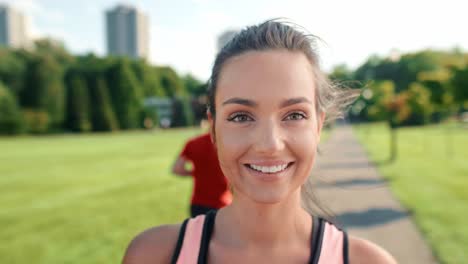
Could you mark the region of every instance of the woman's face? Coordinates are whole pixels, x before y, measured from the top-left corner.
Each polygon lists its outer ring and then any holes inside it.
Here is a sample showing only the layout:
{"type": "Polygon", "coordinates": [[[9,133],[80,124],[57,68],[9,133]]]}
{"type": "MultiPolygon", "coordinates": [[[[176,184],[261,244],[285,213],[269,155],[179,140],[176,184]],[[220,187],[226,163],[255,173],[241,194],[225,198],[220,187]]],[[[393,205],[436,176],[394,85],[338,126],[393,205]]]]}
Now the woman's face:
{"type": "Polygon", "coordinates": [[[209,119],[214,129],[214,137],[221,168],[233,187],[236,195],[241,195],[260,203],[275,203],[281,201],[298,190],[311,172],[315,157],[324,115],[317,115],[315,103],[315,85],[312,66],[303,53],[278,50],[280,51],[252,51],[232,58],[226,62],[221,71],[218,81],[215,101],[216,111],[215,122],[209,119]]]}

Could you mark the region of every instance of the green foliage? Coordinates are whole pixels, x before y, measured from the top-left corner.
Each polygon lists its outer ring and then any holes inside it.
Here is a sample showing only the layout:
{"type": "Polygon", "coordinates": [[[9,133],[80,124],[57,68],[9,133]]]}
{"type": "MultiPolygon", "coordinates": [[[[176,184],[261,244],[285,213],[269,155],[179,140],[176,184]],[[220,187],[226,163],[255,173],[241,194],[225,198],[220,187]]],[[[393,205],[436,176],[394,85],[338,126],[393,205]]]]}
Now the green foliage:
{"type": "Polygon", "coordinates": [[[189,74],[187,74],[182,79],[184,83],[185,89],[191,96],[196,97],[207,95],[207,84],[200,81],[193,76],[189,74]]]}
{"type": "Polygon", "coordinates": [[[63,43],[59,41],[48,38],[43,38],[35,41],[34,44],[34,49],[37,54],[46,55],[52,56],[59,64],[65,67],[69,65],[74,61],[74,57],[68,53],[63,43]]]}
{"type": "Polygon", "coordinates": [[[11,91],[17,96],[23,88],[25,80],[24,77],[26,69],[26,61],[22,57],[20,53],[15,51],[0,47],[0,79],[4,84],[8,86],[11,91]]]}
{"type": "Polygon", "coordinates": [[[125,59],[117,59],[114,63],[107,71],[107,80],[114,110],[117,118],[122,129],[132,129],[142,127],[139,123],[142,107],[143,92],[127,60],[125,59]]]}
{"type": "MultiPolygon", "coordinates": [[[[385,80],[391,80],[394,84],[394,96],[392,100],[384,103],[388,107],[382,107],[382,101],[376,100],[372,101],[358,100],[353,108],[357,110],[350,114],[365,120],[382,120],[389,117],[393,123],[402,125],[417,124],[424,124],[430,121],[437,122],[449,116],[456,111],[457,107],[454,102],[459,102],[459,98],[463,98],[463,86],[463,75],[467,74],[460,71],[467,63],[466,57],[458,50],[447,52],[426,50],[419,52],[393,56],[386,58],[375,56],[370,57],[367,61],[354,72],[354,77],[359,81],[366,83],[370,86],[385,80]],[[422,96],[420,99],[412,97],[422,96]],[[387,110],[391,112],[383,113],[387,110]]],[[[348,74],[344,69],[338,68],[333,74],[345,79],[348,74]]],[[[374,88],[373,94],[380,94],[374,88]]]]}
{"type": "Polygon", "coordinates": [[[165,96],[171,97],[172,98],[178,96],[183,96],[187,93],[184,90],[184,86],[183,82],[177,75],[177,74],[172,68],[168,67],[157,67],[157,70],[159,74],[161,85],[165,92],[165,96]]]}
{"type": "Polygon", "coordinates": [[[402,96],[404,96],[406,108],[408,108],[407,118],[401,120],[403,124],[414,125],[420,125],[427,124],[433,111],[433,106],[431,103],[431,92],[426,87],[419,83],[412,83],[407,91],[402,92],[402,96]]]}
{"type": "Polygon", "coordinates": [[[454,90],[454,99],[457,103],[462,104],[467,104],[468,102],[468,65],[460,69],[455,69],[453,79],[451,80],[451,84],[454,90]]]}
{"type": "Polygon", "coordinates": [[[16,134],[21,133],[23,128],[22,125],[22,117],[20,109],[16,99],[12,94],[7,87],[5,87],[0,81],[0,134],[16,134]]]}
{"type": "MultiPolygon", "coordinates": [[[[389,110],[390,105],[394,99],[395,95],[395,86],[394,81],[386,80],[373,83],[368,89],[368,90],[371,95],[365,100],[368,107],[367,112],[370,118],[374,121],[382,121],[391,119],[391,114],[389,110]]],[[[365,96],[365,93],[362,94],[365,96]]]]}
{"type": "Polygon", "coordinates": [[[194,118],[192,110],[190,105],[190,101],[189,98],[185,97],[180,97],[182,98],[174,98],[173,103],[173,107],[172,126],[175,127],[190,126],[194,125],[194,118]]]}
{"type": "Polygon", "coordinates": [[[113,110],[109,94],[108,88],[105,81],[103,77],[97,74],[88,77],[88,86],[90,98],[91,106],[91,115],[92,127],[93,131],[114,131],[119,129],[119,123],[113,110]]]}
{"type": "Polygon", "coordinates": [[[88,88],[85,81],[77,69],[71,69],[67,74],[65,79],[66,83],[67,91],[67,104],[65,126],[68,130],[79,132],[87,132],[92,130],[92,124],[90,118],[90,108],[91,110],[88,88]]]}
{"type": "MultiPolygon", "coordinates": [[[[26,112],[25,120],[28,128],[36,133],[42,133],[65,129],[72,131],[83,132],[92,130],[103,131],[120,129],[133,129],[143,127],[147,117],[157,124],[158,120],[156,112],[143,108],[143,100],[148,97],[166,98],[185,97],[189,95],[196,96],[200,95],[205,89],[201,83],[189,74],[185,80],[181,79],[172,68],[151,66],[144,60],[131,60],[124,58],[99,58],[92,54],[81,56],[71,56],[60,42],[50,39],[39,39],[34,44],[34,49],[31,51],[0,48],[0,81],[4,82],[18,99],[20,108],[26,112]],[[94,127],[95,122],[99,127],[94,127]]],[[[185,102],[180,115],[183,124],[194,124],[191,117],[190,103],[185,102]]]]}
{"type": "Polygon", "coordinates": [[[160,121],[159,118],[157,111],[156,112],[153,108],[145,107],[144,107],[141,113],[140,125],[141,123],[142,125],[142,127],[146,129],[151,129],[157,127],[158,127],[159,121],[160,121]]]}
{"type": "Polygon", "coordinates": [[[38,55],[36,56],[32,56],[28,62],[28,66],[26,74],[26,85],[20,94],[20,100],[23,107],[47,112],[50,126],[55,129],[61,126],[64,120],[65,106],[65,94],[63,80],[63,69],[51,55],[38,55]]]}
{"type": "Polygon", "coordinates": [[[159,74],[157,69],[149,65],[143,60],[136,60],[131,63],[132,69],[139,84],[139,86],[143,89],[143,93],[145,97],[161,97],[166,96],[160,80],[159,74]]]}
{"type": "Polygon", "coordinates": [[[429,90],[421,84],[417,82],[412,83],[408,89],[399,93],[395,93],[395,84],[389,80],[383,81],[375,82],[367,88],[370,94],[370,95],[366,100],[365,96],[366,92],[363,93],[362,100],[367,107],[366,110],[369,117],[373,121],[388,121],[392,126],[411,125],[419,125],[428,123],[433,110],[433,105],[431,104],[430,97],[431,94],[429,90]]]}
{"type": "Polygon", "coordinates": [[[49,115],[46,111],[38,109],[32,109],[25,108],[23,111],[24,122],[25,126],[25,130],[30,133],[37,134],[42,134],[48,132],[50,121],[50,119],[49,115]]]}

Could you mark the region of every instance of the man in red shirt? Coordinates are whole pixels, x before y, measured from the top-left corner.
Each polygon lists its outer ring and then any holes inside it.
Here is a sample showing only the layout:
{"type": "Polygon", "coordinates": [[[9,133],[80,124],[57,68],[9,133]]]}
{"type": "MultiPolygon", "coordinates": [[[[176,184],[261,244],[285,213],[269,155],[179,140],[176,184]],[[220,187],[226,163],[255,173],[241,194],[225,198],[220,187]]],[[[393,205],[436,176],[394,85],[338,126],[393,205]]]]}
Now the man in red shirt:
{"type": "Polygon", "coordinates": [[[220,168],[215,148],[208,133],[195,137],[187,142],[183,150],[177,159],[173,167],[173,173],[182,176],[192,176],[194,180],[194,185],[190,211],[192,217],[200,214],[204,214],[209,211],[214,209],[218,209],[231,203],[232,195],[229,189],[228,183],[220,168]],[[186,166],[190,161],[192,164],[192,170],[187,170],[186,166]]]}

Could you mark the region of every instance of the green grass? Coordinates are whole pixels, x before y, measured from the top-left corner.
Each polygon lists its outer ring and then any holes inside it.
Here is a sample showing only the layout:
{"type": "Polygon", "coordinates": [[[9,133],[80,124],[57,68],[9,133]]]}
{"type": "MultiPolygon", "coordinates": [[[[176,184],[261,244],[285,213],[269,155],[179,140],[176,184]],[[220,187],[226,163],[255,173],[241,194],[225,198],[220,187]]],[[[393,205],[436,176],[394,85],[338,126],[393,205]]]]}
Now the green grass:
{"type": "Polygon", "coordinates": [[[396,161],[392,163],[387,162],[389,155],[389,129],[383,124],[377,125],[362,125],[353,127],[356,133],[385,178],[389,180],[390,186],[393,192],[397,197],[413,214],[415,220],[442,263],[466,263],[468,257],[468,129],[453,124],[447,125],[410,128],[402,128],[397,131],[398,143],[398,156],[396,161]]]}
{"type": "Polygon", "coordinates": [[[102,134],[26,137],[0,137],[0,263],[119,263],[129,241],[139,232],[151,226],[166,223],[178,222],[187,217],[192,180],[177,178],[170,173],[170,167],[187,138],[201,132],[197,129],[147,132],[133,132],[113,134],[102,134]]]}

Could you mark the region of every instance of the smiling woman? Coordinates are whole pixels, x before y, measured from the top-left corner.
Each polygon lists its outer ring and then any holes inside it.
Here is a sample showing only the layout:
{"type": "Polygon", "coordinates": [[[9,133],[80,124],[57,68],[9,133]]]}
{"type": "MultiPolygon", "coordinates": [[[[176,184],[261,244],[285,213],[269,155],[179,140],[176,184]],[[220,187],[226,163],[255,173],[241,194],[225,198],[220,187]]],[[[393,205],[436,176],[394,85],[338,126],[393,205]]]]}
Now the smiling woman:
{"type": "Polygon", "coordinates": [[[301,193],[313,167],[323,125],[327,116],[332,118],[337,116],[353,96],[349,91],[334,87],[320,70],[312,36],[307,35],[289,24],[273,21],[268,21],[261,24],[244,29],[220,51],[215,61],[209,86],[209,105],[208,116],[211,127],[211,137],[216,147],[221,168],[233,189],[234,195],[232,204],[222,209],[185,221],[181,224],[156,227],[143,232],[133,240],[128,248],[123,262],[127,264],[142,263],[396,263],[386,251],[365,240],[347,236],[346,232],[304,209],[301,193]]]}

